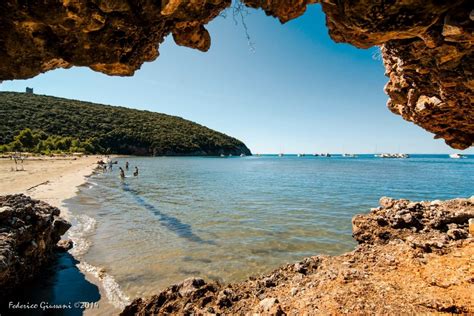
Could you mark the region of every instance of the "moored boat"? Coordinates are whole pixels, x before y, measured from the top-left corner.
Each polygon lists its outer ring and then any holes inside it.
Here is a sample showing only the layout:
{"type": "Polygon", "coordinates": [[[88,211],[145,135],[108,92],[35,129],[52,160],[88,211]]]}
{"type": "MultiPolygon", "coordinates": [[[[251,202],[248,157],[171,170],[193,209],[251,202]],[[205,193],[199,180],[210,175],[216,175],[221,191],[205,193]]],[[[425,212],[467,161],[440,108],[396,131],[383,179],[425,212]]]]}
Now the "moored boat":
{"type": "Polygon", "coordinates": [[[455,154],[450,154],[449,157],[453,159],[457,159],[466,158],[466,156],[458,153],[453,153],[455,154]]]}
{"type": "Polygon", "coordinates": [[[401,159],[409,158],[409,155],[404,153],[397,153],[393,154],[389,153],[384,153],[380,154],[375,154],[374,157],[381,158],[403,158],[401,159]]]}

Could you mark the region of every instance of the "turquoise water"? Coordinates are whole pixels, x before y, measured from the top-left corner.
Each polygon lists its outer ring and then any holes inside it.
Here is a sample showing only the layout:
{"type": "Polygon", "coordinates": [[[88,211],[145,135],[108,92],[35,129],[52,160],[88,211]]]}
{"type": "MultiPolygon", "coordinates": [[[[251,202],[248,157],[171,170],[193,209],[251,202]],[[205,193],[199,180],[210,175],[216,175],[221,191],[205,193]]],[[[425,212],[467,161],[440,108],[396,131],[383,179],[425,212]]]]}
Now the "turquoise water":
{"type": "Polygon", "coordinates": [[[368,212],[371,207],[376,207],[381,196],[419,200],[447,199],[474,196],[474,158],[452,160],[445,156],[414,156],[408,159],[382,159],[366,155],[357,158],[274,156],[223,158],[120,158],[118,164],[123,166],[127,159],[132,167],[124,181],[119,180],[117,167],[111,172],[94,174],[68,204],[75,217],[71,236],[78,240],[74,255],[90,267],[102,268],[118,285],[122,294],[116,295],[117,299],[149,295],[192,275],[225,282],[242,280],[251,275],[269,271],[283,264],[318,254],[339,254],[353,249],[355,244],[351,236],[351,219],[355,214],[368,212]],[[140,175],[136,179],[131,174],[134,166],[140,167],[140,175]]]}

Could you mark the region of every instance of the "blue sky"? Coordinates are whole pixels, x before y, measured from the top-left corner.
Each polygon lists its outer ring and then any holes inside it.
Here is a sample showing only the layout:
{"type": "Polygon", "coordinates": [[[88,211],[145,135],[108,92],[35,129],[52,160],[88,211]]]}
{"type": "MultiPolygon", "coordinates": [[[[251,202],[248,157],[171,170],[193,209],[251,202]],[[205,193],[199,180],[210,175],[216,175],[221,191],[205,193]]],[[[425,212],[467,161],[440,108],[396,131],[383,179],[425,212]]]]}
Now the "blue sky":
{"type": "MultiPolygon", "coordinates": [[[[219,17],[208,25],[212,40],[211,50],[206,53],[175,45],[171,36],[160,46],[160,56],[156,61],[144,64],[133,77],[111,77],[83,68],[52,71],[29,80],[6,81],[0,84],[0,91],[24,91],[26,86],[34,87],[36,93],[149,110],[180,116],[233,136],[245,142],[254,153],[341,152],[367,153],[372,152],[445,153],[456,152],[439,140],[434,140],[433,135],[391,113],[386,106],[387,97],[382,89],[387,81],[381,60],[376,57],[378,49],[361,50],[346,44],[336,44],[328,36],[323,14],[319,5],[312,5],[305,15],[284,25],[256,10],[250,10],[246,22],[255,50],[250,49],[242,25],[235,25],[231,15],[226,18],[219,17]]],[[[474,153],[471,148],[465,153],[474,153]]]]}

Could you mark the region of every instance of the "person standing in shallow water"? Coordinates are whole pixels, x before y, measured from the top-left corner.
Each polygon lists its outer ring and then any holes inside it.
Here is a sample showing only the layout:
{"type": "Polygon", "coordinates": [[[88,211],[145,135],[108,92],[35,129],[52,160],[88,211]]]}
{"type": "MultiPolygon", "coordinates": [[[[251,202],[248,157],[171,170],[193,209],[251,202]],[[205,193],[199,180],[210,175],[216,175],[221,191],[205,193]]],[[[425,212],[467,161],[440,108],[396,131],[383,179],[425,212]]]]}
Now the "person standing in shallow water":
{"type": "Polygon", "coordinates": [[[139,170],[138,172],[138,167],[135,167],[135,170],[133,174],[135,177],[138,176],[139,170]]]}
{"type": "Polygon", "coordinates": [[[125,164],[125,168],[128,172],[129,168],[129,164],[128,160],[125,164]]]}
{"type": "Polygon", "coordinates": [[[121,179],[124,179],[125,178],[125,174],[123,169],[121,168],[123,167],[119,167],[120,171],[120,175],[121,179]]]}

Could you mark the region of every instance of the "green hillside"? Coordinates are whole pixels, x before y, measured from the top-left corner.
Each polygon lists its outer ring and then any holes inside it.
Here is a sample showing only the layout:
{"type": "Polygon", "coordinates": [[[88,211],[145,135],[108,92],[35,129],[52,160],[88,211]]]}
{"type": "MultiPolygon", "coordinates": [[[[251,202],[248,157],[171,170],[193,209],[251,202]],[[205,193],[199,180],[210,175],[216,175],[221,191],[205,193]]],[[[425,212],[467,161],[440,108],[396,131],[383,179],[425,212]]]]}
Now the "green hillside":
{"type": "Polygon", "coordinates": [[[226,154],[239,155],[243,153],[247,155],[251,154],[249,149],[241,141],[182,118],[158,113],[92,103],[48,96],[21,93],[5,92],[0,92],[0,144],[13,144],[22,130],[29,128],[37,135],[46,141],[55,140],[64,141],[64,137],[70,142],[93,144],[91,151],[98,153],[132,154],[139,155],[215,155],[226,154]]]}

